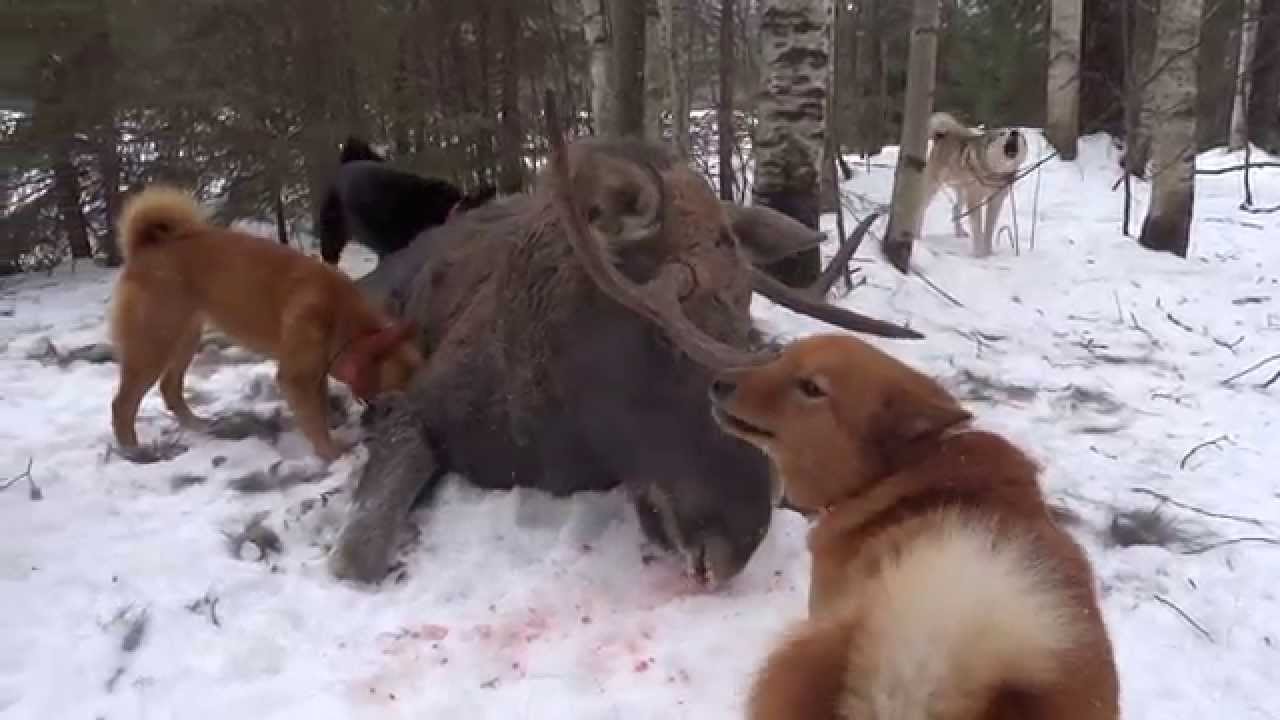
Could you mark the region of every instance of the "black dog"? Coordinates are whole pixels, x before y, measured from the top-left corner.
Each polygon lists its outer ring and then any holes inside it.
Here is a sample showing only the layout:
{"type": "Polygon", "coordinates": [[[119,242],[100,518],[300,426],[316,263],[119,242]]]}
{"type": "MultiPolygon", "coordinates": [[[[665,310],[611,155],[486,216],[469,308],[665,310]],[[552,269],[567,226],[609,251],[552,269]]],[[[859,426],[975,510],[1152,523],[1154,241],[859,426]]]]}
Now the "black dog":
{"type": "Polygon", "coordinates": [[[486,185],[468,194],[446,180],[423,177],[387,166],[384,158],[358,137],[350,137],[344,142],[340,157],[340,167],[324,198],[316,222],[322,258],[331,265],[337,263],[349,239],[369,248],[381,258],[405,247],[423,230],[446,222],[454,212],[465,211],[484,204],[496,196],[496,189],[486,185]]]}

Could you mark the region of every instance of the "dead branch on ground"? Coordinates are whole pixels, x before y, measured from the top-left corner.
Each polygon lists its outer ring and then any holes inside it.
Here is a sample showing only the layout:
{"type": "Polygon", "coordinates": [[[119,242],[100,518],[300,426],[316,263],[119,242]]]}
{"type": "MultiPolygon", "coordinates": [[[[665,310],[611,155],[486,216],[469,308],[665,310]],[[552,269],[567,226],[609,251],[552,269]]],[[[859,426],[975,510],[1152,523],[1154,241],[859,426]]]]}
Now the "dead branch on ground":
{"type": "Polygon", "coordinates": [[[1170,505],[1211,518],[1235,521],[1261,528],[1265,528],[1264,523],[1256,518],[1245,516],[1213,512],[1178,500],[1170,496],[1145,487],[1132,487],[1131,492],[1147,495],[1170,505]]]}
{"type": "Polygon", "coordinates": [[[1173,602],[1158,594],[1153,594],[1154,599],[1174,611],[1185,621],[1195,629],[1211,643],[1216,643],[1211,633],[1173,602]]]}
{"type": "Polygon", "coordinates": [[[1179,469],[1185,470],[1188,462],[1196,453],[1205,448],[1211,446],[1217,448],[1219,444],[1225,441],[1229,441],[1229,437],[1225,434],[1216,438],[1199,443],[1185,454],[1179,464],[1179,469]]]}

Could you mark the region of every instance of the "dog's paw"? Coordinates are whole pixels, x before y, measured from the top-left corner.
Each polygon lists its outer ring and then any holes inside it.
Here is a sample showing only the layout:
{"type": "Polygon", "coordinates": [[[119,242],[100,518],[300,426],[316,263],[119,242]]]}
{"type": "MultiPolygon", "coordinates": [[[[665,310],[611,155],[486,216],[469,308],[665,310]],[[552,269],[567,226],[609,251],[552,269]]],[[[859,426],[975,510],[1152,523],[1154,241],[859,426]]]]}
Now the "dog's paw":
{"type": "Polygon", "coordinates": [[[187,451],[190,447],[176,441],[171,440],[146,445],[132,446],[112,446],[111,449],[122,458],[135,464],[152,464],[173,459],[187,451]]]}

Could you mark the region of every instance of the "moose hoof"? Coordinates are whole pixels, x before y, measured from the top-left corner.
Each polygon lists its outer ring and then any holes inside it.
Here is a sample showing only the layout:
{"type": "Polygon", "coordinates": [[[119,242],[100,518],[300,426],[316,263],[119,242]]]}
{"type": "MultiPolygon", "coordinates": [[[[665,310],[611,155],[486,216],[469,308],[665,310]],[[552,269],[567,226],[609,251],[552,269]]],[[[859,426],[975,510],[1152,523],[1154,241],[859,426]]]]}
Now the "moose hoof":
{"type": "Polygon", "coordinates": [[[363,542],[349,542],[341,539],[330,552],[327,562],[329,570],[335,578],[363,584],[374,584],[381,580],[386,574],[388,567],[386,556],[381,547],[374,547],[375,543],[363,542]]]}

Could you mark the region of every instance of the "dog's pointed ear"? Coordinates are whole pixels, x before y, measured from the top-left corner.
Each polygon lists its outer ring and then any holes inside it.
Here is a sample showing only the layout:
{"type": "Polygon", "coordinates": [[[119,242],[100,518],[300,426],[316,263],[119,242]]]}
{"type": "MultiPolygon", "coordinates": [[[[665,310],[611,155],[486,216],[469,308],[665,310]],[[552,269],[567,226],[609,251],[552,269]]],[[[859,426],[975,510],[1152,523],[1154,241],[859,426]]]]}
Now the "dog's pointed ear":
{"type": "Polygon", "coordinates": [[[880,427],[881,443],[889,449],[896,449],[921,439],[939,434],[945,430],[973,418],[971,414],[941,388],[921,386],[917,387],[903,387],[886,397],[880,427]]]}

